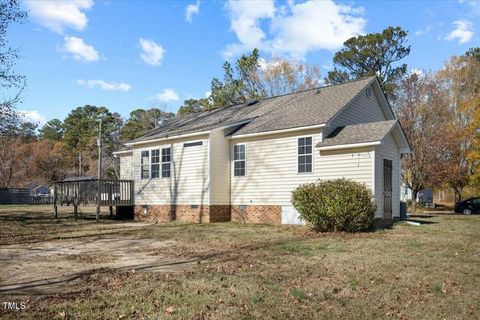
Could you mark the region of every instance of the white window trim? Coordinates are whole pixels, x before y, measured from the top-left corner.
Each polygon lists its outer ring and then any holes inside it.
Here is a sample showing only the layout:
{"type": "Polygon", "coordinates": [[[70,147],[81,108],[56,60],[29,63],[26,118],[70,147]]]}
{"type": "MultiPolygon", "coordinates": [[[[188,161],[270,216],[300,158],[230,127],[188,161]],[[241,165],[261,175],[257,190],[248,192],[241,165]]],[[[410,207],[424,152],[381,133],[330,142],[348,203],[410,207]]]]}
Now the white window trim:
{"type": "Polygon", "coordinates": [[[149,149],[150,153],[150,175],[149,173],[150,179],[157,179],[161,177],[161,149],[157,148],[151,148],[153,149],[149,149]],[[153,173],[152,167],[155,163],[156,164],[159,166],[159,172],[158,170],[159,176],[155,178],[152,177],[152,171],[153,173]],[[153,163],[153,159],[152,161],[153,155],[153,151],[158,149],[159,155],[158,154],[159,162],[153,163]]]}
{"type": "Polygon", "coordinates": [[[313,174],[315,170],[314,167],[314,153],[315,155],[314,148],[314,137],[311,135],[305,135],[303,136],[296,136],[295,144],[296,148],[296,169],[297,175],[309,175],[313,174]],[[300,156],[298,152],[298,143],[300,138],[312,138],[312,153],[310,154],[302,154],[305,155],[311,155],[312,157],[312,171],[310,172],[299,172],[299,156],[300,156]]]}
{"type": "Polygon", "coordinates": [[[237,143],[239,144],[234,144],[232,150],[232,159],[233,163],[232,170],[232,176],[235,178],[245,178],[247,175],[247,148],[246,143],[237,143]],[[244,161],[245,163],[245,174],[241,176],[236,176],[235,173],[235,162],[239,162],[240,161],[244,161]],[[235,146],[239,146],[241,145],[245,146],[244,147],[245,158],[242,160],[235,160],[235,146]]]}
{"type": "Polygon", "coordinates": [[[171,166],[173,154],[173,150],[172,146],[168,146],[170,147],[162,147],[160,153],[160,178],[165,179],[170,179],[172,175],[172,164],[171,166]],[[166,162],[163,162],[163,156],[162,158],[163,150],[165,149],[170,149],[170,161],[166,162]],[[166,163],[170,164],[170,173],[168,177],[163,177],[163,167],[162,169],[163,164],[168,164],[166,163]]]}
{"type": "Polygon", "coordinates": [[[143,180],[151,179],[151,158],[150,160],[151,153],[150,149],[146,150],[141,150],[140,153],[140,179],[143,180]],[[144,164],[143,161],[143,154],[144,152],[148,152],[148,164],[144,164]],[[143,169],[145,166],[148,167],[148,177],[144,177],[143,174],[143,169]]]}

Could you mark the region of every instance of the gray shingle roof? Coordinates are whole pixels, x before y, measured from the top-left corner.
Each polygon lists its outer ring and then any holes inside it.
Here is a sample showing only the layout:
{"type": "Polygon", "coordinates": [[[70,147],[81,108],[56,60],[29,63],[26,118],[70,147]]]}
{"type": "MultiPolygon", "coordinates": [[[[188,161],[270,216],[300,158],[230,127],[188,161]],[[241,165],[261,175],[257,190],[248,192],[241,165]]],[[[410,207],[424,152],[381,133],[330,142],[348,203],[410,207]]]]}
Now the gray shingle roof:
{"type": "Polygon", "coordinates": [[[230,106],[213,110],[177,117],[161,126],[149,132],[143,136],[130,142],[138,142],[190,133],[205,131],[247,120],[252,120],[231,135],[239,135],[316,125],[325,123],[329,120],[368,85],[376,78],[369,77],[341,84],[323,87],[280,96],[263,99],[252,105],[243,104],[230,106]]]}
{"type": "Polygon", "coordinates": [[[341,145],[381,141],[390,131],[397,122],[397,120],[386,120],[388,121],[383,121],[338,127],[321,142],[316,145],[316,147],[323,147],[341,145]]]}

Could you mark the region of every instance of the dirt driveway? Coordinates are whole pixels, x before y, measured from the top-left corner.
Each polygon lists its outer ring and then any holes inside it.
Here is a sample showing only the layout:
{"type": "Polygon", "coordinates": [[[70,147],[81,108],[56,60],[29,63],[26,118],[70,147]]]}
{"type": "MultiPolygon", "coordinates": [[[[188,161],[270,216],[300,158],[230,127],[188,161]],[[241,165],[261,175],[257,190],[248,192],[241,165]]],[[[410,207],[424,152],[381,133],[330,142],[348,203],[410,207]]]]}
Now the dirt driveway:
{"type": "MultiPolygon", "coordinates": [[[[71,219],[59,222],[67,229],[65,233],[59,234],[47,229],[43,236],[27,237],[31,235],[24,229],[28,228],[29,214],[22,216],[19,227],[19,233],[24,233],[25,237],[12,241],[5,240],[0,243],[0,294],[15,295],[39,295],[65,292],[84,276],[100,270],[117,270],[137,272],[145,271],[158,272],[176,272],[196,263],[197,259],[189,258],[185,259],[166,256],[158,254],[159,249],[173,244],[171,240],[150,238],[143,233],[140,239],[134,230],[149,228],[150,224],[116,221],[108,221],[100,227],[87,220],[75,223],[81,226],[87,224],[84,229],[75,228],[69,232],[68,224],[72,223],[71,219]],[[48,236],[54,234],[53,239],[48,236]]],[[[48,216],[45,223],[52,223],[52,219],[48,216]]],[[[37,229],[42,230],[42,223],[37,229]]],[[[3,229],[8,235],[8,230],[3,229]]]]}

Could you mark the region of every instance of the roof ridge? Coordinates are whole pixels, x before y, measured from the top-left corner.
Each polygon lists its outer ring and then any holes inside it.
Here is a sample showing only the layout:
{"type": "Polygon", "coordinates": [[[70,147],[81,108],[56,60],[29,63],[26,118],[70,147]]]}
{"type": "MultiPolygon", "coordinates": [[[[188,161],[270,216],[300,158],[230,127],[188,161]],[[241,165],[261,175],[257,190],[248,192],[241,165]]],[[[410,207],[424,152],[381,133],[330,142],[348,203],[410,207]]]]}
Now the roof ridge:
{"type": "MultiPolygon", "coordinates": [[[[265,100],[269,100],[274,98],[283,97],[296,94],[322,89],[334,87],[334,86],[345,85],[364,80],[378,77],[376,76],[370,76],[366,77],[363,77],[355,79],[341,83],[337,83],[324,86],[321,86],[313,88],[302,90],[292,92],[278,95],[275,96],[259,98],[257,102],[261,102],[265,100]]],[[[237,106],[246,105],[248,104],[248,100],[247,102],[232,104],[208,110],[201,111],[193,113],[192,114],[196,114],[206,113],[220,109],[223,109],[237,106]]],[[[184,117],[190,115],[192,115],[190,114],[186,114],[188,115],[182,115],[179,117],[184,117]]]]}
{"type": "Polygon", "coordinates": [[[375,77],[365,77],[342,83],[313,88],[260,99],[258,103],[248,107],[246,103],[241,103],[176,117],[151,130],[131,142],[138,142],[159,136],[172,134],[182,131],[186,132],[201,127],[210,126],[212,128],[225,121],[242,120],[247,117],[250,118],[265,117],[267,122],[262,126],[271,127],[275,127],[288,125],[284,121],[277,125],[268,125],[270,120],[276,121],[284,117],[290,117],[294,116],[290,110],[291,104],[305,105],[306,110],[310,110],[310,116],[300,116],[298,121],[291,119],[291,127],[301,126],[303,122],[306,124],[326,122],[326,117],[333,114],[347,104],[352,100],[351,95],[355,96],[374,81],[375,77]],[[317,115],[320,105],[313,107],[318,104],[325,104],[326,109],[317,115]],[[324,94],[311,93],[319,91],[324,94]],[[330,89],[335,87],[338,89],[330,89]],[[348,102],[343,101],[348,99],[348,102]]]}

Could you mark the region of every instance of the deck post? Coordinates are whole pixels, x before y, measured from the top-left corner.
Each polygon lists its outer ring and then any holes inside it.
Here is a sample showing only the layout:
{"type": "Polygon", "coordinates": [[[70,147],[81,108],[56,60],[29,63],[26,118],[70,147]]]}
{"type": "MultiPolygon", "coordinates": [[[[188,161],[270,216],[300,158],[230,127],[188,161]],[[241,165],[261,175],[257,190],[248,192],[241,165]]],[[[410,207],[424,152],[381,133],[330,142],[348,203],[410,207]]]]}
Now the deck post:
{"type": "Polygon", "coordinates": [[[76,222],[77,219],[78,207],[75,203],[74,208],[74,219],[76,222]]]}
{"type": "Polygon", "coordinates": [[[54,204],[54,216],[56,220],[58,217],[58,208],[56,204],[54,204]]]}
{"type": "Polygon", "coordinates": [[[110,216],[111,217],[113,217],[113,206],[109,206],[110,216]]]}
{"type": "Polygon", "coordinates": [[[101,194],[102,196],[101,189],[101,179],[98,179],[97,182],[97,198],[96,217],[96,221],[99,222],[99,218],[101,205],[101,194]]]}

